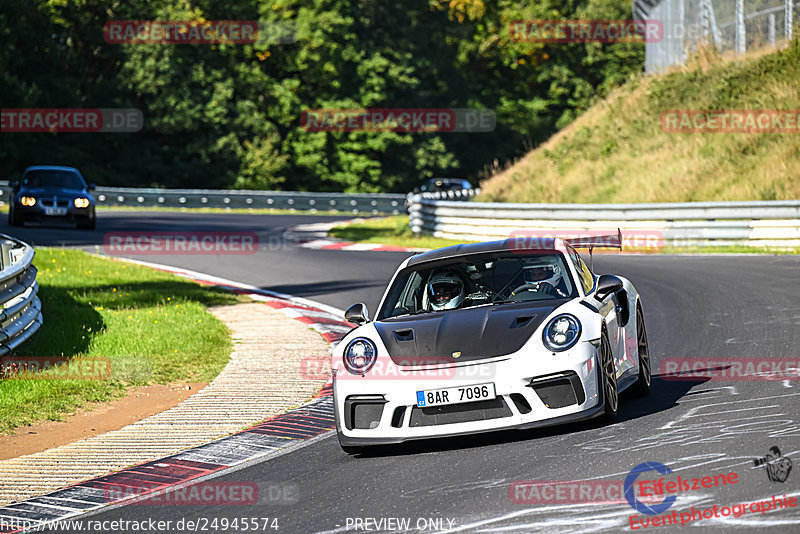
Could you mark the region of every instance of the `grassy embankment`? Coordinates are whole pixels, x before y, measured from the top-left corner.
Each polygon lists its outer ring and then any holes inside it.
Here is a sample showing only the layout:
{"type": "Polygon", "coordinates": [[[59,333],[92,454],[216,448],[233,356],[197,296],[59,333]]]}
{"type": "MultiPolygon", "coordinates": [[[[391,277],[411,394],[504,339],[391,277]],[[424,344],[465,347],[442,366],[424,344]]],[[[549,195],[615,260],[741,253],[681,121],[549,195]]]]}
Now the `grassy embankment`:
{"type": "MultiPolygon", "coordinates": [[[[688,65],[663,75],[636,78],[598,103],[565,129],[509,167],[481,184],[483,194],[476,200],[496,202],[567,203],[622,203],[800,199],[800,136],[796,133],[667,133],[661,129],[661,113],[668,110],[731,110],[754,109],[799,110],[800,103],[800,40],[795,40],[788,49],[767,53],[761,52],[742,59],[724,60],[710,53],[692,58],[688,65]]],[[[453,241],[414,237],[400,216],[381,222],[367,222],[331,231],[332,235],[347,240],[426,247],[446,246],[453,241]]],[[[663,252],[773,252],[766,249],[735,247],[679,249],[667,247],[663,252]]]]}

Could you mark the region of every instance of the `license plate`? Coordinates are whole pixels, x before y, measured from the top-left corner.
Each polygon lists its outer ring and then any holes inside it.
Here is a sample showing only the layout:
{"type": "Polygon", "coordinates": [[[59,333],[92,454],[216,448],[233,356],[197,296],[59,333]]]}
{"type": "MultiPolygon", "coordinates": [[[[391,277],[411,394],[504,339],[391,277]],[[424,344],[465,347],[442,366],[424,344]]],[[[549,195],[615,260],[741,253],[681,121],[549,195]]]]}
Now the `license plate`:
{"type": "Polygon", "coordinates": [[[44,209],[45,215],[50,216],[63,216],[67,214],[67,208],[62,208],[52,207],[50,208],[46,208],[44,209]]]}
{"type": "Polygon", "coordinates": [[[425,407],[464,403],[494,399],[496,396],[494,383],[481,384],[466,386],[461,386],[431,390],[417,391],[417,407],[425,407]]]}

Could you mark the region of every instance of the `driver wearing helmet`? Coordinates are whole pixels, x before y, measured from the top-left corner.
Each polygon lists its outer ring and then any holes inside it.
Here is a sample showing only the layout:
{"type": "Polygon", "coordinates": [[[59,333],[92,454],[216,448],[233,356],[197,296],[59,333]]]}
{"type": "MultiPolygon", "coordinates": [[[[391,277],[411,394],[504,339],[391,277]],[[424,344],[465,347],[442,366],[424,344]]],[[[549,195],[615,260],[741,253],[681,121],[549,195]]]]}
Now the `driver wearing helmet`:
{"type": "Polygon", "coordinates": [[[538,292],[564,297],[567,296],[564,285],[560,267],[556,262],[547,262],[532,266],[527,266],[523,269],[525,282],[529,286],[538,292]]]}
{"type": "Polygon", "coordinates": [[[458,308],[464,300],[466,293],[464,281],[458,273],[451,269],[448,269],[440,271],[434,272],[431,276],[426,286],[424,306],[427,308],[427,303],[430,303],[430,307],[436,311],[458,308]]]}

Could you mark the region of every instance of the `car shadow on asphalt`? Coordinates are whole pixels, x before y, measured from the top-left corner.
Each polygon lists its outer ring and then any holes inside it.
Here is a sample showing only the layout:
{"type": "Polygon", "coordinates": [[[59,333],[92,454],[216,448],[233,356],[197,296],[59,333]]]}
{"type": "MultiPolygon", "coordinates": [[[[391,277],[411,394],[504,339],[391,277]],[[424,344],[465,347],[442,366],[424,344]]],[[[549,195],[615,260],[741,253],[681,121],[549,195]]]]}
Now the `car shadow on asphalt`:
{"type": "Polygon", "coordinates": [[[628,391],[622,393],[620,397],[620,407],[617,419],[614,423],[607,423],[601,416],[590,420],[525,430],[504,430],[461,436],[457,438],[440,438],[408,441],[401,444],[369,447],[355,457],[363,457],[404,456],[430,452],[440,452],[475,448],[526,441],[530,441],[568,434],[594,431],[601,428],[613,427],[613,425],[666,411],[677,406],[680,399],[686,396],[700,394],[706,390],[692,390],[697,386],[709,381],[708,377],[677,380],[665,380],[659,375],[653,375],[650,395],[638,398],[628,391]]]}
{"type": "Polygon", "coordinates": [[[260,289],[267,291],[287,294],[299,297],[310,297],[319,295],[374,287],[385,288],[386,284],[386,280],[378,280],[374,281],[364,280],[333,280],[329,281],[323,281],[300,284],[291,284],[262,286],[260,289]]]}

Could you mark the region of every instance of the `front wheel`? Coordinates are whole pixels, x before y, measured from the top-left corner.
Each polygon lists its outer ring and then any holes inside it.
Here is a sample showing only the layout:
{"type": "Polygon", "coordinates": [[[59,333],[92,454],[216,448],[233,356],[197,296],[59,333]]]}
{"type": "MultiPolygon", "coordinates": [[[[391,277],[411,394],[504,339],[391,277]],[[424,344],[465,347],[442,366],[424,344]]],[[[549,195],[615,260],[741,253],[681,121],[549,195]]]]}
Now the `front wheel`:
{"type": "Polygon", "coordinates": [[[22,222],[18,216],[16,215],[15,211],[12,206],[9,210],[9,214],[8,223],[11,226],[15,227],[22,226],[22,222]]]}
{"type": "Polygon", "coordinates": [[[613,359],[613,355],[607,334],[604,328],[601,339],[600,354],[602,377],[602,384],[604,404],[604,419],[609,423],[615,421],[618,415],[619,401],[619,397],[617,385],[616,370],[613,359]]]}
{"type": "Polygon", "coordinates": [[[651,362],[643,314],[641,308],[637,305],[636,318],[637,342],[639,365],[639,375],[632,389],[634,393],[640,396],[645,396],[649,394],[651,385],[651,362]]]}
{"type": "Polygon", "coordinates": [[[87,217],[83,220],[82,220],[77,223],[77,228],[82,229],[90,230],[94,230],[96,226],[96,219],[94,215],[87,217]]]}

